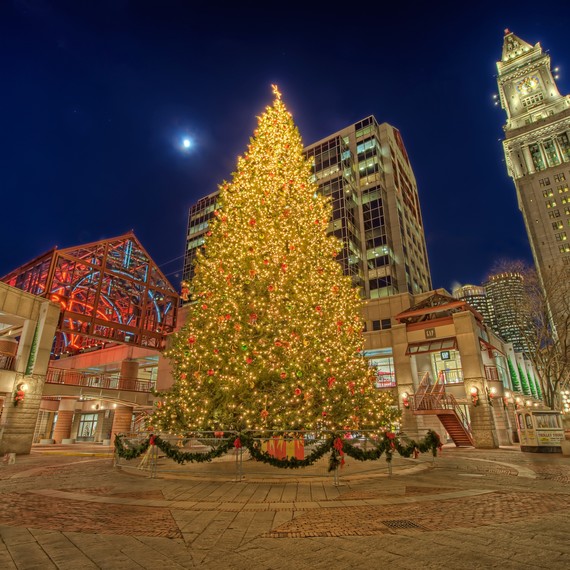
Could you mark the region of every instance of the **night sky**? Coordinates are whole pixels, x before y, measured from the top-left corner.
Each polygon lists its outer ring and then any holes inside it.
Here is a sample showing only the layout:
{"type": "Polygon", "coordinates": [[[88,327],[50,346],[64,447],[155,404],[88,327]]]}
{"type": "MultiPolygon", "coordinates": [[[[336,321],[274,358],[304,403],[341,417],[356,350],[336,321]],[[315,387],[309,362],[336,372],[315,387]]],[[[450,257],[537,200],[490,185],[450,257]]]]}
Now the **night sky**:
{"type": "Polygon", "coordinates": [[[120,235],[131,229],[177,289],[180,283],[189,206],[230,178],[264,108],[272,102],[271,83],[277,84],[307,145],[369,115],[400,129],[417,179],[434,288],[451,289],[454,283],[480,283],[496,259],[532,259],[512,180],[506,174],[500,141],[506,113],[494,104],[496,63],[500,58],[505,27],[531,44],[538,42],[552,55],[552,66],[561,68],[560,92],[569,92],[570,54],[567,49],[568,11],[566,2],[554,2],[540,14],[537,2],[473,2],[466,9],[463,2],[378,2],[350,4],[304,3],[234,3],[231,10],[216,2],[95,0],[0,2],[0,185],[2,244],[0,251],[0,276],[55,246],[63,248],[120,235]],[[185,136],[194,141],[190,150],[182,147],[185,136]]]}

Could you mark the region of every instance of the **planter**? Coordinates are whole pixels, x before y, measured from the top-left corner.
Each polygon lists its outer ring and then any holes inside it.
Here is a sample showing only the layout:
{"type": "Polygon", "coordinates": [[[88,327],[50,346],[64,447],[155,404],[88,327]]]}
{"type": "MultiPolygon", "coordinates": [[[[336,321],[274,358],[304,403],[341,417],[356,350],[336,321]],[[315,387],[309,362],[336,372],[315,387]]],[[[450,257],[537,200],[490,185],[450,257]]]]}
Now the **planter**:
{"type": "Polygon", "coordinates": [[[562,455],[566,457],[570,457],[570,440],[562,440],[561,445],[562,455]]]}
{"type": "Polygon", "coordinates": [[[104,439],[102,443],[104,447],[105,446],[110,446],[111,444],[111,443],[110,439],[104,439]]]}
{"type": "Polygon", "coordinates": [[[46,445],[53,444],[55,443],[55,440],[53,439],[40,439],[40,442],[38,442],[42,445],[46,445]]]}
{"type": "Polygon", "coordinates": [[[69,438],[65,438],[60,442],[63,444],[75,444],[75,439],[69,438]]]}

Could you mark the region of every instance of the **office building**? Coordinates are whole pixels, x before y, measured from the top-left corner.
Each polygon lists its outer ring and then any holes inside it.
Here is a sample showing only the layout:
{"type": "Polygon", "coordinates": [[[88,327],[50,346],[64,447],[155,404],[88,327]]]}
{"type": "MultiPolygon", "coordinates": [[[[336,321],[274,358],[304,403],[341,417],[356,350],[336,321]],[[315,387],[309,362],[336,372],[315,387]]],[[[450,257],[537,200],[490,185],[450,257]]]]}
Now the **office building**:
{"type": "MultiPolygon", "coordinates": [[[[431,290],[432,286],[417,184],[409,158],[399,131],[386,123],[379,124],[372,115],[304,148],[306,156],[314,161],[314,176],[321,193],[332,197],[333,213],[327,230],[342,240],[343,248],[338,258],[346,275],[350,276],[354,285],[360,288],[364,298],[373,299],[401,293],[419,294],[431,290]]],[[[192,282],[193,270],[192,264],[198,248],[203,244],[209,221],[213,214],[218,193],[214,192],[200,200],[190,208],[189,215],[183,278],[186,283],[192,282]]]]}

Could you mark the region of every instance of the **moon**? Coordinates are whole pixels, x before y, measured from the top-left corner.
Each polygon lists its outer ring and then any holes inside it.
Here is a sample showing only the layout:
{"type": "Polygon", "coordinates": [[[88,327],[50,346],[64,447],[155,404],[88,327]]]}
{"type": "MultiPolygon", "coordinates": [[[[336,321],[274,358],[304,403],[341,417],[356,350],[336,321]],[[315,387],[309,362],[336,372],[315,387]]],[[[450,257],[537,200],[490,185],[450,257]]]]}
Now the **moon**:
{"type": "Polygon", "coordinates": [[[191,140],[188,138],[184,138],[182,142],[182,144],[185,149],[189,149],[191,146],[191,140]]]}

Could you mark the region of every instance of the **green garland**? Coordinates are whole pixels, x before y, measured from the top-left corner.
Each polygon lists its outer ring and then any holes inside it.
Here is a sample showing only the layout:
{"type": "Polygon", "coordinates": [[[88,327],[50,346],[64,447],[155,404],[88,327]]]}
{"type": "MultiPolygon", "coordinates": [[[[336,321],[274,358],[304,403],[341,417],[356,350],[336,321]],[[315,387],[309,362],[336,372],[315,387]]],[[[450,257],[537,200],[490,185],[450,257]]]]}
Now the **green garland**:
{"type": "Polygon", "coordinates": [[[118,457],[125,459],[133,459],[139,457],[147,451],[151,443],[157,446],[166,456],[180,464],[188,462],[207,462],[228,452],[233,448],[244,448],[248,450],[252,459],[261,462],[280,468],[298,468],[310,466],[331,450],[328,472],[344,464],[344,454],[359,461],[377,460],[385,453],[387,463],[391,462],[395,451],[403,457],[408,457],[429,451],[435,456],[442,446],[439,435],[434,430],[429,430],[425,438],[419,442],[412,440],[403,445],[391,432],[384,433],[381,440],[367,451],[355,446],[339,434],[334,434],[315,448],[308,456],[301,460],[293,457],[282,459],[277,458],[261,449],[261,443],[248,434],[241,434],[232,441],[231,438],[223,440],[213,449],[209,453],[191,452],[186,452],[157,436],[153,435],[139,445],[125,444],[123,435],[117,435],[115,439],[115,451],[118,457]]]}
{"type": "Polygon", "coordinates": [[[312,465],[322,457],[327,451],[331,451],[328,472],[333,471],[344,464],[344,454],[358,461],[374,461],[385,455],[388,463],[392,461],[393,456],[396,451],[403,457],[408,457],[429,451],[436,457],[442,446],[439,436],[435,431],[429,429],[426,437],[421,441],[410,440],[407,444],[403,444],[392,432],[385,432],[379,442],[373,445],[372,449],[364,450],[354,445],[337,434],[318,445],[305,459],[299,459],[295,457],[280,459],[261,449],[261,443],[248,434],[241,434],[233,440],[229,439],[222,440],[214,449],[207,453],[183,451],[176,446],[169,443],[157,435],[153,435],[138,445],[124,443],[124,435],[117,435],[115,439],[115,454],[124,459],[135,459],[147,451],[150,445],[155,445],[170,459],[180,464],[187,463],[203,463],[223,455],[233,448],[238,449],[242,447],[248,450],[253,460],[268,464],[283,469],[295,469],[312,465]]]}
{"type": "Polygon", "coordinates": [[[122,435],[117,435],[115,441],[115,450],[118,456],[125,459],[133,459],[138,457],[147,451],[150,445],[151,437],[154,437],[153,441],[156,446],[169,458],[180,464],[188,462],[196,462],[194,463],[208,462],[227,453],[234,445],[230,440],[223,441],[214,449],[207,453],[194,452],[196,453],[182,451],[176,446],[169,443],[158,436],[151,436],[144,442],[137,446],[128,446],[124,444],[122,435]]]}
{"type": "Polygon", "coordinates": [[[310,455],[301,460],[294,457],[282,459],[277,458],[270,454],[261,450],[260,442],[254,442],[254,440],[242,435],[240,439],[242,444],[249,452],[252,459],[281,468],[297,468],[310,466],[320,459],[325,453],[331,449],[333,441],[332,438],[321,443],[317,448],[312,451],[310,455]]]}

